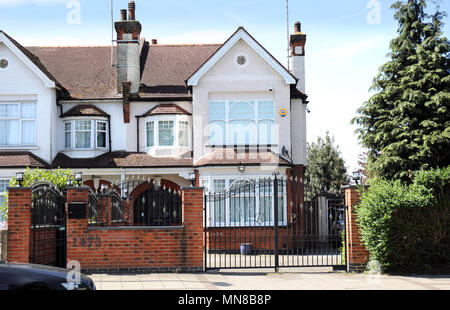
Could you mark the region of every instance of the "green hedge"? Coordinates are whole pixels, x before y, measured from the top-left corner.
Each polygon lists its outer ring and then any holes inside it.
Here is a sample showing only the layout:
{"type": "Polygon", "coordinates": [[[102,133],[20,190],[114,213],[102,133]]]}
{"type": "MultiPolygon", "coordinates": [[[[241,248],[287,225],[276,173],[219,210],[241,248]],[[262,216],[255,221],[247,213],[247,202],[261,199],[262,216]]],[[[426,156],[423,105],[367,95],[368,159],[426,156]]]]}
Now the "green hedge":
{"type": "Polygon", "coordinates": [[[370,259],[379,261],[382,271],[423,271],[435,268],[447,268],[450,264],[450,201],[449,197],[450,179],[450,167],[446,168],[420,172],[415,176],[414,181],[410,186],[397,181],[379,179],[371,182],[369,189],[362,194],[361,200],[356,209],[357,219],[361,229],[361,238],[370,254],[370,259]]]}

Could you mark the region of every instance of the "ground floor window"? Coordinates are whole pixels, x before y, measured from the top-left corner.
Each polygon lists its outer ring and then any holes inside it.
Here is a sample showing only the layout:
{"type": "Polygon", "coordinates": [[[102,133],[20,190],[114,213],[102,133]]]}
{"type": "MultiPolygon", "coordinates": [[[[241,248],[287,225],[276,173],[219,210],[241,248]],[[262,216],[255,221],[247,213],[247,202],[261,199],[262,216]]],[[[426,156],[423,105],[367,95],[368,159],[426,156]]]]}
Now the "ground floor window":
{"type": "MultiPolygon", "coordinates": [[[[275,202],[274,198],[275,194],[275,185],[273,179],[263,176],[259,177],[225,176],[213,176],[200,179],[200,185],[206,188],[207,198],[206,197],[207,211],[207,225],[210,227],[228,227],[251,226],[273,226],[275,222],[275,202]]],[[[286,189],[282,182],[279,182],[277,191],[278,195],[278,225],[286,225],[286,189]]]]}

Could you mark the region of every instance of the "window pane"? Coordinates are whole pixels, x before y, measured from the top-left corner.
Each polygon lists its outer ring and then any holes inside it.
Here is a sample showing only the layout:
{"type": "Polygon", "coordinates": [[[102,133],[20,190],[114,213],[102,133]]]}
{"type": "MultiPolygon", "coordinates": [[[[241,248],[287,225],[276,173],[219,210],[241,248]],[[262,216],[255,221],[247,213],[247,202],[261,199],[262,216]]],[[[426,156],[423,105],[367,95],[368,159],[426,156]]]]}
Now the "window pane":
{"type": "Polygon", "coordinates": [[[230,120],[254,120],[255,116],[254,109],[252,104],[248,102],[240,102],[233,104],[230,110],[229,115],[230,120]]]}
{"type": "Polygon", "coordinates": [[[220,120],[225,120],[225,102],[210,102],[209,107],[209,121],[220,120]]]}
{"type": "Polygon", "coordinates": [[[0,145],[18,145],[19,143],[19,121],[17,120],[5,120],[1,121],[0,119],[0,145]]]}
{"type": "Polygon", "coordinates": [[[179,124],[179,146],[188,146],[188,122],[180,121],[179,124]]]}
{"type": "Polygon", "coordinates": [[[229,123],[228,140],[228,144],[256,144],[256,132],[255,123],[252,121],[234,121],[229,123]]]}
{"type": "Polygon", "coordinates": [[[75,126],[75,130],[91,130],[91,121],[76,121],[75,126]]]}
{"type": "Polygon", "coordinates": [[[35,137],[35,121],[22,121],[22,144],[25,145],[32,145],[36,144],[35,137]]]}
{"type": "Polygon", "coordinates": [[[100,148],[106,148],[106,132],[97,132],[97,147],[100,148]]]}
{"type": "Polygon", "coordinates": [[[147,136],[147,147],[153,147],[154,145],[154,122],[147,122],[146,126],[147,136]]]}
{"type": "Polygon", "coordinates": [[[212,145],[224,145],[225,143],[225,137],[226,133],[225,126],[225,122],[221,122],[217,121],[215,122],[211,122],[209,125],[209,144],[212,145]]]}
{"type": "Polygon", "coordinates": [[[65,131],[68,132],[66,131],[71,131],[71,122],[66,122],[65,125],[65,131]]]}
{"type": "Polygon", "coordinates": [[[106,122],[97,122],[97,130],[100,131],[106,131],[106,122]]]}
{"type": "Polygon", "coordinates": [[[36,103],[22,103],[21,109],[22,107],[22,113],[21,117],[27,119],[32,119],[36,118],[36,103]]]}
{"type": "Polygon", "coordinates": [[[75,140],[76,148],[91,148],[91,132],[76,132],[75,135],[75,140]]]}
{"type": "Polygon", "coordinates": [[[173,121],[160,121],[159,124],[159,145],[162,146],[170,146],[174,145],[173,125],[173,121]]]}
{"type": "Polygon", "coordinates": [[[70,148],[72,147],[71,140],[71,132],[69,131],[70,132],[66,132],[65,135],[65,148],[70,148]]]}
{"type": "Polygon", "coordinates": [[[273,101],[262,101],[260,102],[259,103],[259,111],[258,109],[259,115],[259,119],[268,119],[273,120],[274,118],[274,108],[273,101]]]}
{"type": "Polygon", "coordinates": [[[266,145],[273,144],[274,142],[273,121],[260,121],[259,124],[259,144],[262,145],[266,145]]]}
{"type": "Polygon", "coordinates": [[[19,116],[18,113],[18,104],[0,104],[0,117],[7,118],[16,118],[19,116]]]}

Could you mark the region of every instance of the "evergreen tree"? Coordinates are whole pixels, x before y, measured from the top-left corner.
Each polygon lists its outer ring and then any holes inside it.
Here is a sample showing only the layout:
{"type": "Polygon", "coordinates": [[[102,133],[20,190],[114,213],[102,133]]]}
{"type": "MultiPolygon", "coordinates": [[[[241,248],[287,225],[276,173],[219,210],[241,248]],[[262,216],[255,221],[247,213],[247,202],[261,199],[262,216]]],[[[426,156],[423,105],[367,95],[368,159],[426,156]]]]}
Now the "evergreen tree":
{"type": "Polygon", "coordinates": [[[371,87],[376,93],[358,109],[358,116],[351,122],[359,125],[357,132],[363,145],[369,149],[368,166],[373,174],[387,178],[399,178],[408,181],[412,171],[446,166],[450,164],[450,43],[442,33],[442,20],[446,13],[437,8],[432,16],[425,12],[427,0],[407,0],[407,2],[396,1],[392,6],[396,11],[394,18],[398,21],[398,36],[390,42],[390,60],[381,67],[371,87]]]}
{"type": "Polygon", "coordinates": [[[307,145],[307,167],[305,174],[306,183],[310,185],[312,191],[306,191],[310,198],[323,192],[339,193],[341,186],[348,184],[348,178],[344,160],[341,156],[339,149],[339,147],[334,145],[334,137],[330,137],[329,132],[327,132],[325,138],[318,137],[317,142],[307,145]]]}

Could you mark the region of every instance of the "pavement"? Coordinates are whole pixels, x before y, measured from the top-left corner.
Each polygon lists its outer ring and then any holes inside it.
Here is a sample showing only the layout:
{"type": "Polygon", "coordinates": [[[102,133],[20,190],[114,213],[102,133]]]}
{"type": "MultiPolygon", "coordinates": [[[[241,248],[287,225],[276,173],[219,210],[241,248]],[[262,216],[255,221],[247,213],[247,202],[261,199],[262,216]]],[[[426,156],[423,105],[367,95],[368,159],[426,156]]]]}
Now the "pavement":
{"type": "Polygon", "coordinates": [[[98,290],[450,290],[450,275],[436,275],[404,276],[380,274],[366,274],[339,272],[334,272],[328,268],[304,268],[300,269],[282,269],[277,273],[267,269],[241,270],[221,270],[217,272],[210,272],[193,274],[173,273],[129,274],[95,274],[89,275],[94,281],[98,290]]]}

